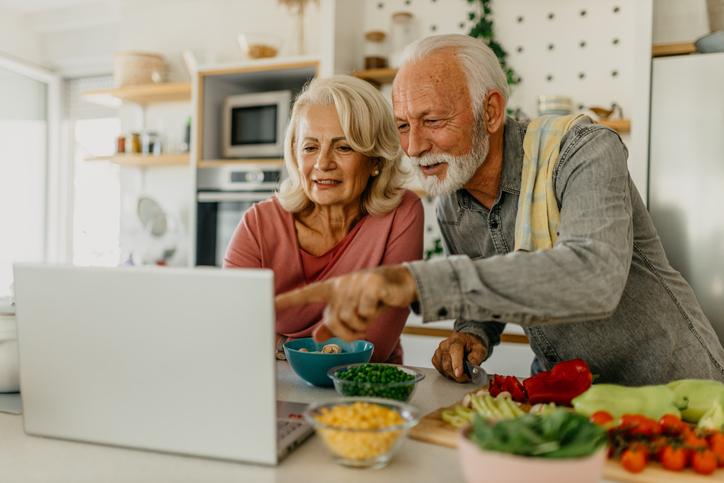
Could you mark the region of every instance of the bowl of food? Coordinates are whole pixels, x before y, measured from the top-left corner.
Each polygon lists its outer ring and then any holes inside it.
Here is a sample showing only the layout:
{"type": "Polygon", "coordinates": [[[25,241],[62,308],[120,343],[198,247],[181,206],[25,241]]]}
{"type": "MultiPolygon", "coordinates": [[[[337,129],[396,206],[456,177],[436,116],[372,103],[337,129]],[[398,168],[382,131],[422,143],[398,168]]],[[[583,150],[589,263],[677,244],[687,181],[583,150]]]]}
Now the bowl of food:
{"type": "Polygon", "coordinates": [[[337,463],[347,466],[363,468],[379,468],[385,466],[399,449],[410,428],[418,422],[418,411],[411,406],[397,401],[373,398],[343,398],[335,401],[315,404],[309,407],[304,413],[304,417],[315,429],[337,463]]]}
{"type": "Polygon", "coordinates": [[[347,397],[371,397],[389,399],[405,402],[410,400],[418,383],[424,378],[424,374],[414,369],[401,365],[381,363],[355,363],[332,368],[329,372],[329,377],[333,383],[336,390],[340,395],[347,397]]]}
{"type": "Polygon", "coordinates": [[[462,431],[458,443],[459,456],[465,478],[467,483],[505,483],[539,481],[554,481],[558,483],[597,483],[601,479],[606,457],[606,431],[592,423],[585,416],[562,409],[558,409],[552,412],[536,415],[530,414],[509,420],[493,421],[476,417],[471,425],[462,431]]]}
{"type": "Polygon", "coordinates": [[[271,58],[277,56],[281,48],[283,41],[282,37],[273,34],[265,33],[243,33],[238,36],[239,44],[242,50],[247,57],[252,59],[271,58]]]}
{"type": "Polygon", "coordinates": [[[283,346],[286,358],[295,374],[308,383],[312,385],[324,387],[330,387],[334,384],[327,374],[331,368],[342,365],[370,361],[375,345],[368,341],[360,340],[348,342],[338,338],[332,338],[320,343],[315,341],[311,338],[302,338],[285,342],[283,346]]]}

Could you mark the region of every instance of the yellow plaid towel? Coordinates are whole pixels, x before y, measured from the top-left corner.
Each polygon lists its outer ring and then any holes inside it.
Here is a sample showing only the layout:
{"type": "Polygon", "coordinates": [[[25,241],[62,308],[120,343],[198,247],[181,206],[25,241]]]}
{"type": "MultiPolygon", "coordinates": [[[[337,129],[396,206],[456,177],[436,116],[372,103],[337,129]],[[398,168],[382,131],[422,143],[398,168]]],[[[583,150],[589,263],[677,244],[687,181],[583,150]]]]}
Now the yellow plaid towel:
{"type": "Polygon", "coordinates": [[[552,115],[542,116],[530,122],[525,135],[523,144],[524,156],[515,230],[515,251],[532,251],[552,248],[557,239],[557,232],[560,221],[560,213],[558,208],[553,185],[553,173],[558,160],[560,143],[567,131],[585,115],[556,116],[552,115]]]}

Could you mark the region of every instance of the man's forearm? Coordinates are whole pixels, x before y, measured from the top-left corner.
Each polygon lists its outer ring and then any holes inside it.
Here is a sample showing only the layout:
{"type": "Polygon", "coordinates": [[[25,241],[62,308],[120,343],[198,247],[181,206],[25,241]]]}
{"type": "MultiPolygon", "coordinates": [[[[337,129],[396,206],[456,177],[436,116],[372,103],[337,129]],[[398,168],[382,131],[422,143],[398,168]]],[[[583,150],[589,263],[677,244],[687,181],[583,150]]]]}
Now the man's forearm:
{"type": "Polygon", "coordinates": [[[415,262],[407,264],[417,283],[418,301],[424,322],[447,319],[486,320],[514,323],[523,326],[595,319],[608,316],[616,306],[626,280],[627,264],[626,253],[612,253],[611,247],[580,247],[560,245],[551,250],[531,253],[519,253],[476,260],[463,256],[458,256],[426,262],[415,262]]]}

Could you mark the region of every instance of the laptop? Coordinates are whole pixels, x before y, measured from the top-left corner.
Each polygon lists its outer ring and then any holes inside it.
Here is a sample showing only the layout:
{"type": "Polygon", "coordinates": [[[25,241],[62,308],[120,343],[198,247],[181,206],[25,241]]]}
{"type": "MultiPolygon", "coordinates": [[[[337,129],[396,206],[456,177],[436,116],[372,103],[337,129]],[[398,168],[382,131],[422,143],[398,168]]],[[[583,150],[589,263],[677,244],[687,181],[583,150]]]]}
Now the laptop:
{"type": "Polygon", "coordinates": [[[276,362],[274,352],[273,272],[266,270],[223,270],[212,268],[95,268],[37,264],[16,264],[14,271],[21,383],[25,430],[27,434],[214,458],[273,465],[310,435],[313,429],[298,417],[305,404],[276,401],[276,362]]]}

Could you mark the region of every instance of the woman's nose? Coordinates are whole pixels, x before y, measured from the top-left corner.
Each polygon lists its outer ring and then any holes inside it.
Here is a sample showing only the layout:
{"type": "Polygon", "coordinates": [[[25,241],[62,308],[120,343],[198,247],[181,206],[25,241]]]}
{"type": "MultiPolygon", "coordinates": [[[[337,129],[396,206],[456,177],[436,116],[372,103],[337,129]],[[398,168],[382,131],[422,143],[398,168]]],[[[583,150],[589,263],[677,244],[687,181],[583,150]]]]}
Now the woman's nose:
{"type": "Polygon", "coordinates": [[[315,169],[322,170],[324,171],[332,169],[336,166],[333,159],[329,152],[325,150],[321,150],[314,165],[315,169]]]}

